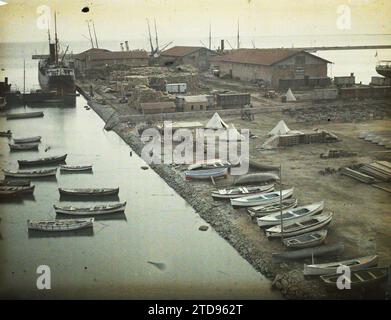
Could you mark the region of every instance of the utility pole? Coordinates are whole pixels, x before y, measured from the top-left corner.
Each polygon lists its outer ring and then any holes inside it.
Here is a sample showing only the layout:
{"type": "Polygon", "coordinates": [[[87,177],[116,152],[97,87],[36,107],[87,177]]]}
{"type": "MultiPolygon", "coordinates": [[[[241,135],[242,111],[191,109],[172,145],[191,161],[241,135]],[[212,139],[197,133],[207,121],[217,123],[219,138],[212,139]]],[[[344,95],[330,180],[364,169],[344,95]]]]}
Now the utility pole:
{"type": "Polygon", "coordinates": [[[239,27],[239,20],[238,18],[237,31],[237,49],[240,49],[240,42],[239,27]]]}
{"type": "Polygon", "coordinates": [[[209,50],[211,50],[211,23],[209,26],[209,50]]]}
{"type": "Polygon", "coordinates": [[[88,28],[90,39],[91,45],[93,49],[94,47],[93,38],[92,38],[90,26],[89,21],[90,20],[86,20],[88,27],[88,28]]]}
{"type": "Polygon", "coordinates": [[[94,20],[92,20],[92,22],[94,34],[96,46],[96,48],[99,48],[98,43],[96,32],[95,27],[94,20]]]}

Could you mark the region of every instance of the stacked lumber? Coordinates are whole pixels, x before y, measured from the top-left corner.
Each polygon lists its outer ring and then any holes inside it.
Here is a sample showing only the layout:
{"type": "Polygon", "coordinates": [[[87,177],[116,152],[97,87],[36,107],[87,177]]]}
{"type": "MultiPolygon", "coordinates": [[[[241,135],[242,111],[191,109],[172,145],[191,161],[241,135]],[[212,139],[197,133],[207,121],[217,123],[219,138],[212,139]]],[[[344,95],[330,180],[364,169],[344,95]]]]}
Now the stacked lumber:
{"type": "Polygon", "coordinates": [[[346,176],[348,176],[362,182],[367,184],[371,184],[375,182],[376,181],[373,177],[360,172],[349,168],[344,168],[342,169],[341,169],[340,173],[346,176]]]}
{"type": "Polygon", "coordinates": [[[368,164],[365,165],[360,168],[360,171],[365,174],[369,175],[377,179],[384,181],[391,181],[391,163],[386,161],[375,161],[375,162],[368,164]]]}

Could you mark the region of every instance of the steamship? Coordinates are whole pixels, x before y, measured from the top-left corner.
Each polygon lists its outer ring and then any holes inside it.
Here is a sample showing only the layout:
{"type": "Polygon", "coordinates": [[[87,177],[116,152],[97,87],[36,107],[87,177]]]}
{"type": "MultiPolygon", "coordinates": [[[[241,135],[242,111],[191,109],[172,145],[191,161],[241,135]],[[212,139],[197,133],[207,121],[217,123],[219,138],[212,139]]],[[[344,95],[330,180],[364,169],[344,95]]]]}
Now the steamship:
{"type": "Polygon", "coordinates": [[[55,31],[55,39],[54,43],[51,42],[49,33],[49,56],[39,60],[38,71],[38,78],[41,89],[45,92],[54,92],[57,99],[74,104],[76,95],[75,76],[74,70],[71,68],[64,62],[66,51],[61,59],[59,59],[57,31],[55,31]]]}
{"type": "Polygon", "coordinates": [[[382,60],[377,64],[376,69],[377,73],[387,78],[391,78],[391,61],[382,60]]]}

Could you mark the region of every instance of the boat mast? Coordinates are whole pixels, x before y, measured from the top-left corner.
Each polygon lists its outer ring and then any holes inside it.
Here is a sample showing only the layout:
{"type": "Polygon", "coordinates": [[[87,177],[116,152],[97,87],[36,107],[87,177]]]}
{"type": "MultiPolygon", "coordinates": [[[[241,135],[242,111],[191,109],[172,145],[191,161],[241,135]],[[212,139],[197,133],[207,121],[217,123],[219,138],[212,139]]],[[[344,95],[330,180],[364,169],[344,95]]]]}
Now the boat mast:
{"type": "Polygon", "coordinates": [[[93,38],[92,38],[89,22],[89,20],[86,20],[88,27],[89,34],[92,47],[93,49],[94,47],[93,38]]]}
{"type": "Polygon", "coordinates": [[[94,20],[92,20],[92,22],[94,34],[96,46],[96,48],[99,48],[98,43],[96,32],[95,27],[94,20]]]}
{"type": "Polygon", "coordinates": [[[209,50],[211,50],[211,23],[209,26],[209,50]]]}
{"type": "Polygon", "coordinates": [[[157,53],[159,52],[158,37],[156,22],[156,20],[154,17],[154,22],[155,34],[156,48],[155,48],[157,53]]]}
{"type": "Polygon", "coordinates": [[[149,35],[149,39],[151,50],[151,56],[155,55],[154,54],[154,50],[152,40],[150,28],[149,21],[150,20],[146,19],[147,20],[148,30],[149,35]]]}
{"type": "Polygon", "coordinates": [[[55,64],[58,65],[58,44],[57,29],[56,16],[56,12],[54,13],[55,23],[55,64]]]}
{"type": "Polygon", "coordinates": [[[238,18],[237,28],[238,26],[237,31],[237,49],[240,49],[240,42],[239,27],[239,20],[238,18]]]}

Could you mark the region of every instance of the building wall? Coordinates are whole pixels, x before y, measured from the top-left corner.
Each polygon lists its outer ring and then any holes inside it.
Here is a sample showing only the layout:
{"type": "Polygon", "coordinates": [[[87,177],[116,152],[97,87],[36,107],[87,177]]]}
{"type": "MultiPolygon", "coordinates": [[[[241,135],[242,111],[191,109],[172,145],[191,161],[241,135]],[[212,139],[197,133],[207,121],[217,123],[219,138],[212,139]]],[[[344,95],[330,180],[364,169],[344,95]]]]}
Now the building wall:
{"type": "Polygon", "coordinates": [[[185,112],[198,111],[207,110],[207,102],[187,102],[185,101],[183,105],[183,111],[185,112]]]}
{"type": "Polygon", "coordinates": [[[120,59],[96,60],[88,61],[87,64],[87,68],[91,68],[99,66],[105,66],[106,64],[110,66],[110,65],[114,65],[118,64],[136,67],[137,66],[144,66],[148,65],[148,59],[146,58],[136,58],[132,59],[120,59]]]}
{"type": "Polygon", "coordinates": [[[209,57],[213,56],[214,54],[208,50],[206,49],[201,49],[182,57],[178,57],[168,56],[162,55],[160,58],[160,62],[163,66],[164,65],[168,63],[172,63],[175,65],[188,64],[202,70],[207,70],[209,67],[209,57]]]}

